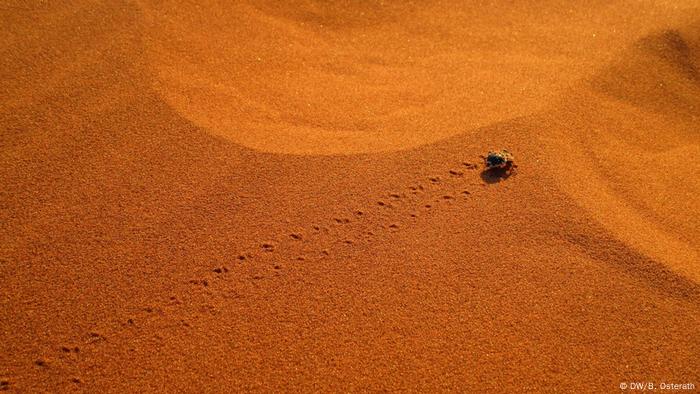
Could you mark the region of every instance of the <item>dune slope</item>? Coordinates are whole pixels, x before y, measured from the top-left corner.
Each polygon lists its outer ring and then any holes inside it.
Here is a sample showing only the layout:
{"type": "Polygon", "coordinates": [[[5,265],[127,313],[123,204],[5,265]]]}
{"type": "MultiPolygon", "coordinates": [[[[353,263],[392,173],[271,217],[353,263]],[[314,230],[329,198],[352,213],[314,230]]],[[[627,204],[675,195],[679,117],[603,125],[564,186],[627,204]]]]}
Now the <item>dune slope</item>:
{"type": "Polygon", "coordinates": [[[6,30],[0,37],[0,275],[0,389],[29,392],[100,391],[120,392],[417,390],[610,392],[627,380],[700,384],[700,289],[698,167],[700,12],[691,1],[665,6],[638,2],[596,2],[580,6],[551,2],[513,6],[457,2],[386,6],[296,1],[286,4],[255,2],[163,5],[139,0],[135,2],[41,4],[7,3],[0,10],[6,30]],[[517,172],[502,179],[483,172],[480,154],[506,147],[516,155],[517,172]]]}

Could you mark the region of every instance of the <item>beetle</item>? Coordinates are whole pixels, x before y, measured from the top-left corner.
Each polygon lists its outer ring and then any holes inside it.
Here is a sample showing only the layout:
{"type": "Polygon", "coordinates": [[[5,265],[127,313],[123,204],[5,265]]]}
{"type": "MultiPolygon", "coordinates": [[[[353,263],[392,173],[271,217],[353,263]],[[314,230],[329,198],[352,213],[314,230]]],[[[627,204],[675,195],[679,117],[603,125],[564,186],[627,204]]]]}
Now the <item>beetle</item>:
{"type": "Polygon", "coordinates": [[[508,172],[517,167],[514,162],[514,157],[511,153],[504,149],[498,151],[489,151],[488,155],[484,159],[486,170],[499,169],[508,172]]]}

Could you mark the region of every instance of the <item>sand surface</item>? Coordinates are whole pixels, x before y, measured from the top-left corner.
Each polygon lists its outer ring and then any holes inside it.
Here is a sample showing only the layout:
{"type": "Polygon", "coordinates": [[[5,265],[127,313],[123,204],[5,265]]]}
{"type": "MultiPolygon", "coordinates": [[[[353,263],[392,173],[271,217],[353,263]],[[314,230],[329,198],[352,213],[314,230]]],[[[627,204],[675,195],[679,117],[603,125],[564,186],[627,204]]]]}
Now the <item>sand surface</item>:
{"type": "Polygon", "coordinates": [[[620,382],[700,383],[700,4],[695,0],[654,1],[390,2],[290,2],[10,1],[0,7],[0,390],[24,392],[152,392],[303,391],[619,392],[620,382]],[[514,175],[499,178],[484,172],[480,155],[503,147],[514,153],[518,167],[514,175]]]}

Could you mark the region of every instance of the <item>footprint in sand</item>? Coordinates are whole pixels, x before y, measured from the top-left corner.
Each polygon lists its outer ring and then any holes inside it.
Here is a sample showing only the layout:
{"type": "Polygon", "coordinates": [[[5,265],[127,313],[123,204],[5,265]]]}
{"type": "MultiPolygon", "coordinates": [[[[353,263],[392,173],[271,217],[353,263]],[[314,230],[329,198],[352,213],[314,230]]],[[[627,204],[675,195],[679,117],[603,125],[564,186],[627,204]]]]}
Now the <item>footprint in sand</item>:
{"type": "Polygon", "coordinates": [[[87,343],[94,343],[103,342],[107,340],[104,336],[96,332],[90,332],[88,335],[87,343]]]}
{"type": "Polygon", "coordinates": [[[76,355],[80,353],[80,351],[79,347],[76,346],[72,347],[66,346],[62,346],[61,349],[62,352],[67,355],[76,355]]]}
{"type": "Polygon", "coordinates": [[[208,287],[209,286],[209,282],[206,280],[201,280],[193,279],[188,282],[189,283],[195,285],[200,285],[204,287],[208,287]]]}
{"type": "Polygon", "coordinates": [[[237,259],[242,262],[251,257],[253,256],[249,254],[246,255],[242,254],[241,254],[237,256],[237,259]]]}
{"type": "Polygon", "coordinates": [[[42,368],[48,368],[49,364],[47,360],[43,358],[39,358],[34,361],[34,363],[37,367],[42,368]]]}

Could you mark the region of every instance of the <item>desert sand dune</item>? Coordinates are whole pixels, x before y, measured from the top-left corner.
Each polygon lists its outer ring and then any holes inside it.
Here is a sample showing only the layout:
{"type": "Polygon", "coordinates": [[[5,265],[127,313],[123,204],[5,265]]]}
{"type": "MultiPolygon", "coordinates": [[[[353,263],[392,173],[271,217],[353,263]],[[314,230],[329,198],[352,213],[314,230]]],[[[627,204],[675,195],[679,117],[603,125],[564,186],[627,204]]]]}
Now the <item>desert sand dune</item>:
{"type": "Polygon", "coordinates": [[[149,392],[318,391],[611,392],[632,381],[700,384],[700,293],[699,224],[700,10],[694,2],[593,2],[577,5],[549,1],[502,5],[483,2],[376,3],[289,1],[173,3],[139,2],[7,3],[0,8],[4,31],[0,36],[0,293],[0,390],[27,392],[149,392]],[[518,168],[507,177],[484,172],[481,154],[503,147],[514,153],[518,168]]]}
{"type": "Polygon", "coordinates": [[[591,71],[615,46],[603,46],[601,40],[624,41],[624,36],[595,37],[588,26],[576,26],[570,19],[582,24],[585,15],[543,3],[543,15],[523,9],[494,9],[484,18],[481,5],[395,5],[353,6],[349,3],[324,6],[308,1],[283,8],[262,2],[225,7],[213,13],[198,5],[162,9],[146,4],[141,7],[146,20],[144,39],[160,93],[177,111],[197,125],[256,150],[290,153],[342,154],[394,150],[425,144],[494,122],[534,112],[582,74],[591,71]],[[558,29],[572,29],[565,39],[552,32],[558,29]]]}
{"type": "MultiPolygon", "coordinates": [[[[557,178],[578,201],[625,240],[682,272],[697,281],[699,272],[695,233],[700,223],[694,214],[698,203],[698,184],[692,180],[700,167],[697,163],[682,159],[697,156],[699,137],[700,80],[696,70],[698,62],[698,32],[697,27],[662,31],[641,38],[620,54],[618,59],[602,69],[578,91],[573,108],[568,104],[548,115],[562,118],[573,109],[583,118],[576,124],[568,122],[549,129],[560,131],[558,140],[550,146],[552,154],[578,163],[575,170],[564,164],[555,169],[557,178]],[[591,110],[581,112],[582,103],[591,110]]],[[[556,132],[546,137],[550,140],[556,132]]]]}

